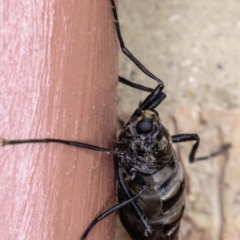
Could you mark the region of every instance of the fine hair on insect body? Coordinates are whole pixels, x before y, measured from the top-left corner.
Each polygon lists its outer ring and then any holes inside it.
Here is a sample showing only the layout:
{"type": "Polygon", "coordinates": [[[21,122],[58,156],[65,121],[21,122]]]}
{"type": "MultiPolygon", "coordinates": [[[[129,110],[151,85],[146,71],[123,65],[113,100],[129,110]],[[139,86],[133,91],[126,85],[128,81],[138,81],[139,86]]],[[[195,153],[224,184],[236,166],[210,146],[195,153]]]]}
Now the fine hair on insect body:
{"type": "MultiPolygon", "coordinates": [[[[136,108],[129,120],[124,126],[117,141],[115,149],[109,149],[80,142],[49,138],[43,139],[11,140],[2,140],[2,145],[7,145],[31,143],[47,143],[54,142],[109,153],[115,155],[119,187],[118,194],[120,203],[111,208],[98,216],[92,222],[83,234],[81,240],[86,239],[93,226],[105,217],[119,209],[121,221],[133,239],[177,239],[180,222],[184,209],[185,204],[183,195],[185,182],[181,164],[177,159],[172,143],[191,141],[195,141],[189,157],[190,162],[207,159],[210,157],[196,158],[195,155],[199,145],[199,138],[197,134],[180,134],[171,136],[161,121],[159,113],[155,110],[167,96],[163,92],[164,86],[163,82],[144,67],[132,54],[125,46],[121,34],[114,0],[110,0],[113,13],[116,30],[120,45],[123,52],[128,57],[147,75],[156,81],[158,85],[153,89],[133,83],[123,77],[119,77],[119,81],[127,85],[150,93],[136,108]]],[[[212,156],[220,153],[230,146],[226,146],[212,156]]]]}

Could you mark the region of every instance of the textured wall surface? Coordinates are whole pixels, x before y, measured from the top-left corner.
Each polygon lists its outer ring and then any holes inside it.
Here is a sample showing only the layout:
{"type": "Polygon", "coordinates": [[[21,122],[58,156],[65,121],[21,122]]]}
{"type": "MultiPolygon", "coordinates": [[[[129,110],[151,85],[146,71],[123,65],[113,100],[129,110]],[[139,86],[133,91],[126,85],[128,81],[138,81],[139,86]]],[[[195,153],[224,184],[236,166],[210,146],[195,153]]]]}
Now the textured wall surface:
{"type": "MultiPolygon", "coordinates": [[[[240,57],[239,45],[240,33],[240,22],[239,18],[240,4],[236,1],[218,1],[214,0],[192,1],[187,0],[179,1],[156,0],[144,1],[140,0],[136,1],[119,0],[120,21],[126,46],[145,66],[164,81],[167,98],[157,109],[165,126],[169,128],[171,134],[182,133],[198,133],[201,138],[201,143],[198,156],[205,155],[215,151],[224,143],[230,142],[233,146],[230,151],[220,156],[207,161],[190,165],[188,161],[188,156],[192,143],[175,144],[178,155],[184,166],[187,180],[186,193],[186,210],[181,226],[181,239],[194,239],[215,240],[240,239],[240,189],[238,181],[240,174],[240,161],[239,157],[240,131],[239,123],[240,117],[240,83],[239,79],[240,57]]],[[[146,94],[119,84],[119,118],[125,121],[131,114],[139,102],[146,94]]],[[[157,83],[147,77],[124,56],[120,53],[120,74],[125,77],[135,82],[154,87],[157,83]]],[[[117,240],[125,240],[130,239],[125,232],[118,230],[117,235],[117,240]]]]}

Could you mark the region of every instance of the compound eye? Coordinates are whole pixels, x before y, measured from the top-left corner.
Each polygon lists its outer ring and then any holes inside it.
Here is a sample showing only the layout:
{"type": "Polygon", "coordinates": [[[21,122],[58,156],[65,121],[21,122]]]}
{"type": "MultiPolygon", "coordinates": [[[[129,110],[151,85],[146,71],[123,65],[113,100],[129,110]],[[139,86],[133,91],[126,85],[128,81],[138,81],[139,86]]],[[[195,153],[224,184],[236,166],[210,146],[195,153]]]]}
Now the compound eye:
{"type": "Polygon", "coordinates": [[[147,120],[142,120],[138,122],[136,126],[136,128],[138,132],[138,133],[143,134],[147,134],[151,132],[153,128],[153,123],[151,121],[147,120]]]}

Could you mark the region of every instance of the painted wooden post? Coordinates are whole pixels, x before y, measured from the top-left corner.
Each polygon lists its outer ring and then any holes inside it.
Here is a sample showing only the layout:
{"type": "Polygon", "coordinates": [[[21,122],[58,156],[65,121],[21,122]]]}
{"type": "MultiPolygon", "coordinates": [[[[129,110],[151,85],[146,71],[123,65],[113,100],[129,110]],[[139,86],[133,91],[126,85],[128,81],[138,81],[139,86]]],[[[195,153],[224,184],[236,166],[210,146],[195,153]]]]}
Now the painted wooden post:
{"type": "MultiPolygon", "coordinates": [[[[71,139],[106,147],[113,148],[115,139],[117,94],[117,45],[109,1],[85,0],[60,1],[55,0],[35,1],[9,1],[5,0],[2,30],[3,34],[1,59],[0,136],[10,139],[35,138],[54,138],[71,139]]],[[[0,213],[1,239],[78,239],[92,219],[99,213],[107,209],[115,203],[115,185],[113,157],[103,153],[56,144],[25,144],[27,145],[7,146],[0,149],[0,213]]],[[[114,239],[114,220],[113,216],[98,224],[91,234],[89,240],[114,239]]]]}

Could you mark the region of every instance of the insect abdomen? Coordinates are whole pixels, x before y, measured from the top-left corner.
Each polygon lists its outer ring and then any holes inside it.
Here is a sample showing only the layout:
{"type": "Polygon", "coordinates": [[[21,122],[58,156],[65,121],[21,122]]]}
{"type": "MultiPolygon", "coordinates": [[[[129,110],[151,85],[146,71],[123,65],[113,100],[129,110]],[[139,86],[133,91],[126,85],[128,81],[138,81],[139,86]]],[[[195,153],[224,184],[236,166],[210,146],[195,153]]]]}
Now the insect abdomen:
{"type": "MultiPolygon", "coordinates": [[[[148,175],[140,173],[147,187],[145,191],[137,198],[136,202],[146,217],[153,230],[151,235],[147,237],[144,236],[144,228],[139,224],[139,220],[136,216],[130,204],[120,210],[120,218],[124,226],[132,238],[134,240],[174,240],[178,239],[178,231],[181,219],[184,209],[184,178],[181,163],[176,159],[175,152],[169,162],[164,168],[153,174],[148,175]]],[[[140,186],[133,181],[129,181],[125,179],[129,186],[129,190],[134,194],[140,191],[140,186]]],[[[119,200],[122,201],[126,198],[121,189],[119,189],[119,200]]]]}

